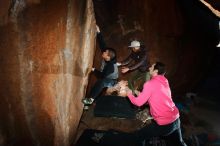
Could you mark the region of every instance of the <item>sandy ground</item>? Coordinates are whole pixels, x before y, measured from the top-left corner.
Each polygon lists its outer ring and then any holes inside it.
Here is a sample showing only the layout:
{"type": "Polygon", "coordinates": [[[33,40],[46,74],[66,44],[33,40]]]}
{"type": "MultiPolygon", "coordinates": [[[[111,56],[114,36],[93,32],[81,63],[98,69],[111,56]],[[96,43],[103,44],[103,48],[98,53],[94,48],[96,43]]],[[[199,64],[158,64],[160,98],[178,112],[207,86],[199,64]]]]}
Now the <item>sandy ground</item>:
{"type": "MultiPolygon", "coordinates": [[[[205,134],[210,135],[215,135],[219,137],[220,137],[220,122],[219,109],[218,102],[210,100],[209,98],[203,98],[197,97],[195,102],[190,105],[190,107],[187,112],[183,111],[180,112],[183,113],[181,117],[184,134],[184,138],[190,137],[193,135],[205,134]]],[[[77,140],[84,130],[88,128],[91,129],[105,130],[114,129],[121,131],[128,132],[134,131],[135,129],[140,128],[141,122],[136,120],[125,119],[109,118],[94,117],[93,114],[93,106],[91,106],[89,110],[84,112],[82,116],[80,124],[78,129],[77,140]]]]}

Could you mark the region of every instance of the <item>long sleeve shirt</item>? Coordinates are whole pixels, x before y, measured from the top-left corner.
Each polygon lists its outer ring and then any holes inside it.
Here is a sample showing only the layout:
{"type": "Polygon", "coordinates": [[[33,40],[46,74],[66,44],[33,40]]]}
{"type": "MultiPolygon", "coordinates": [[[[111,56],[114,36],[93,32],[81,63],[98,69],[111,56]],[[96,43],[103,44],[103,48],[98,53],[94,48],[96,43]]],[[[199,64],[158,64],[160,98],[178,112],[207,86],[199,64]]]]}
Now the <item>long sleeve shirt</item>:
{"type": "Polygon", "coordinates": [[[144,84],[144,87],[142,91],[138,96],[139,97],[136,97],[131,94],[128,95],[128,97],[133,104],[138,106],[142,106],[143,104],[148,103],[150,108],[150,112],[152,116],[159,126],[160,125],[165,125],[169,124],[173,122],[178,118],[179,118],[179,112],[177,108],[172,100],[171,95],[171,93],[168,81],[163,75],[159,75],[155,76],[150,80],[144,84]]]}
{"type": "MultiPolygon", "coordinates": [[[[116,58],[113,59],[109,61],[106,61],[102,60],[102,62],[101,69],[99,70],[95,69],[94,72],[97,77],[102,78],[117,79],[118,77],[118,68],[116,64],[116,58]]],[[[97,35],[97,39],[99,46],[100,50],[102,53],[106,51],[107,47],[106,49],[106,44],[103,37],[101,33],[98,33],[97,35]]]]}
{"type": "Polygon", "coordinates": [[[134,52],[132,51],[130,55],[124,60],[121,63],[122,66],[127,65],[128,65],[129,70],[132,70],[130,71],[138,69],[142,72],[143,72],[147,71],[148,67],[147,52],[144,46],[141,46],[140,50],[136,52],[134,52]],[[131,64],[132,61],[134,61],[134,64],[131,64]]]}
{"type": "Polygon", "coordinates": [[[101,33],[97,33],[97,39],[99,46],[101,52],[105,52],[106,50],[106,45],[103,35],[101,33]]]}

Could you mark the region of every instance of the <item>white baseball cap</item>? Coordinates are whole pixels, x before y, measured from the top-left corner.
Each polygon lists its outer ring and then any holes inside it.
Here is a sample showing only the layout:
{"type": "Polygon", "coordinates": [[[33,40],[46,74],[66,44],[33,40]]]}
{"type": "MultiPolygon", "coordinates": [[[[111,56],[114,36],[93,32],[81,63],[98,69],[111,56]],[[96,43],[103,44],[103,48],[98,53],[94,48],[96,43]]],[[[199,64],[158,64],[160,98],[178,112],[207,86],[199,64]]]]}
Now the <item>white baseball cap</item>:
{"type": "Polygon", "coordinates": [[[136,41],[132,41],[130,46],[127,47],[140,47],[140,42],[135,40],[136,41]]]}

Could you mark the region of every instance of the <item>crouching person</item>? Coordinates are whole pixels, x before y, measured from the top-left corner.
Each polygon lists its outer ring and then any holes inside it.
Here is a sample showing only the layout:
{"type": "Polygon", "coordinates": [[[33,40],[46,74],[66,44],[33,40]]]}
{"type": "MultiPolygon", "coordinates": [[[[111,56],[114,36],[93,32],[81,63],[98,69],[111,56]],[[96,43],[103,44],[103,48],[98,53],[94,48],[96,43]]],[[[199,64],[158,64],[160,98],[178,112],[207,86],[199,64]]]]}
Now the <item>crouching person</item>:
{"type": "Polygon", "coordinates": [[[157,62],[149,68],[149,72],[151,76],[151,79],[147,82],[144,85],[142,92],[139,93],[137,97],[133,96],[131,91],[127,92],[127,95],[129,99],[134,105],[141,106],[146,103],[149,103],[150,113],[153,118],[153,122],[150,123],[152,124],[147,125],[139,130],[135,131],[135,135],[138,140],[138,142],[143,142],[143,141],[151,138],[157,136],[167,136],[171,134],[173,135],[174,134],[176,138],[174,141],[179,141],[174,145],[177,146],[187,146],[184,142],[182,137],[180,123],[180,118],[179,120],[180,115],[178,110],[173,101],[171,97],[171,92],[168,81],[164,76],[165,72],[165,66],[163,63],[157,62]]]}

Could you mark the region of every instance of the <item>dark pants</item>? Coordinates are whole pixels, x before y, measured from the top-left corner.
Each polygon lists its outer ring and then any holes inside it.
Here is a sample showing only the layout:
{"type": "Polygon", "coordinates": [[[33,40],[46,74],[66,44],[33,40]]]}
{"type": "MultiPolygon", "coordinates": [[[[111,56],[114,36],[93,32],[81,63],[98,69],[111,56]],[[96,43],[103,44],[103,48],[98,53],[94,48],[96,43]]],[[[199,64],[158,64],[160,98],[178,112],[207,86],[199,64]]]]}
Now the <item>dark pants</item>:
{"type": "Polygon", "coordinates": [[[96,82],[92,88],[90,92],[89,97],[90,98],[96,99],[103,89],[107,87],[111,87],[115,85],[117,82],[117,80],[116,79],[112,79],[104,78],[105,79],[100,79],[96,81],[96,82]]]}
{"type": "Polygon", "coordinates": [[[186,146],[186,145],[183,140],[182,137],[180,123],[180,119],[178,118],[177,120],[170,124],[161,126],[162,125],[159,125],[154,121],[149,125],[139,130],[135,131],[135,136],[138,142],[141,143],[146,139],[147,140],[148,140],[153,137],[163,136],[168,137],[168,135],[172,135],[173,139],[173,143],[174,142],[177,144],[174,146],[186,146]]]}

